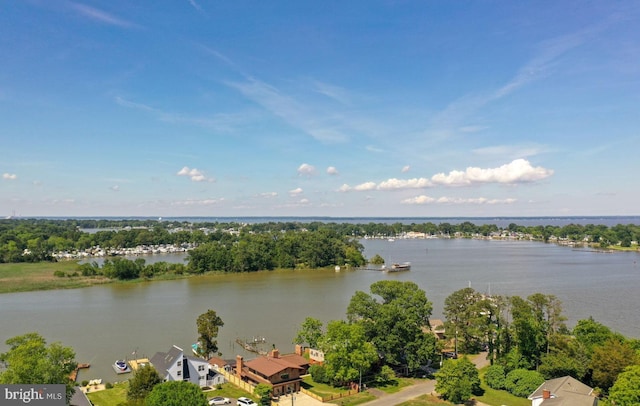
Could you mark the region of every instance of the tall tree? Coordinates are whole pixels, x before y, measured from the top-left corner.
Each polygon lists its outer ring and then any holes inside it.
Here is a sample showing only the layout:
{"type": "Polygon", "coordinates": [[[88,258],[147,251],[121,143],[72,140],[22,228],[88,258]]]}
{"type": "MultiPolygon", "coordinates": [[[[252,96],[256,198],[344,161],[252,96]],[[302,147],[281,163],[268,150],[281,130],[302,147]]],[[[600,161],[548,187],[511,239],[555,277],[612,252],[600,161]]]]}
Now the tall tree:
{"type": "Polygon", "coordinates": [[[199,335],[198,341],[199,343],[198,351],[201,356],[208,358],[213,354],[218,353],[217,339],[219,328],[225,325],[222,320],[214,310],[209,309],[209,310],[198,317],[196,322],[197,326],[197,331],[199,335]]]}
{"type": "Polygon", "coordinates": [[[378,360],[378,355],[376,349],[372,343],[367,340],[363,326],[358,323],[348,323],[341,320],[328,322],[327,331],[320,341],[319,345],[325,354],[325,373],[328,381],[338,385],[360,380],[362,374],[366,374],[374,363],[378,360]]]}
{"type": "Polygon", "coordinates": [[[372,341],[377,349],[382,355],[386,363],[397,366],[405,365],[411,370],[415,370],[433,357],[435,350],[435,339],[432,334],[424,333],[429,326],[429,320],[432,310],[431,302],[427,298],[425,292],[412,282],[388,281],[380,281],[370,285],[371,295],[359,291],[355,293],[350,302],[347,312],[348,319],[352,322],[358,322],[363,325],[368,339],[372,341]]]}
{"type": "Polygon", "coordinates": [[[297,344],[302,344],[307,343],[311,348],[318,349],[318,343],[323,334],[322,330],[323,324],[320,320],[311,317],[307,317],[304,321],[293,342],[297,344]]]}
{"type": "Polygon", "coordinates": [[[602,345],[595,348],[591,359],[592,377],[594,384],[606,391],[612,386],[621,372],[628,366],[633,365],[638,363],[638,357],[634,349],[627,343],[615,338],[611,338],[602,345]]]}
{"type": "Polygon", "coordinates": [[[472,288],[468,287],[454,292],[445,299],[444,314],[447,320],[445,325],[448,337],[453,337],[456,353],[459,349],[463,352],[467,353],[477,351],[479,346],[480,332],[478,328],[479,324],[480,312],[478,305],[482,298],[481,295],[472,288]]]}
{"type": "Polygon", "coordinates": [[[55,342],[47,346],[45,339],[37,333],[33,332],[11,338],[6,341],[10,349],[5,353],[0,354],[0,361],[5,364],[6,368],[0,375],[0,383],[5,384],[66,384],[67,404],[74,391],[73,384],[69,379],[70,373],[76,369],[75,354],[72,348],[63,346],[59,343],[55,342]]]}

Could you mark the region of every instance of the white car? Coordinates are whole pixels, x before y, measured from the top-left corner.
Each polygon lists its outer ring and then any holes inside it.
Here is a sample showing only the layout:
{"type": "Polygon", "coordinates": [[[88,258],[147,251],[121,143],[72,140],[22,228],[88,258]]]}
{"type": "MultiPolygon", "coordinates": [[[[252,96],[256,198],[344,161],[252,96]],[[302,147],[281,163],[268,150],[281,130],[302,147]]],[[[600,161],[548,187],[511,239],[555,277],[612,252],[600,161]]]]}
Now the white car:
{"type": "Polygon", "coordinates": [[[237,399],[237,405],[240,406],[259,406],[254,401],[248,398],[244,397],[241,397],[237,399]]]}
{"type": "Polygon", "coordinates": [[[210,399],[209,400],[209,405],[226,405],[231,403],[231,400],[228,398],[218,396],[210,399]]]}

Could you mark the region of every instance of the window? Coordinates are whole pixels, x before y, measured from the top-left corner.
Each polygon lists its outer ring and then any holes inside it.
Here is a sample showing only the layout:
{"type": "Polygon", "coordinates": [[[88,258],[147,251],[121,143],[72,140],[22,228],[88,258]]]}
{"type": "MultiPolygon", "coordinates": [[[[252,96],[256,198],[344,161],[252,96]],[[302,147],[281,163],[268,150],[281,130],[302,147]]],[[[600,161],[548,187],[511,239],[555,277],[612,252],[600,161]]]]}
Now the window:
{"type": "Polygon", "coordinates": [[[203,371],[205,370],[205,366],[203,365],[199,365],[198,367],[198,371],[203,371]]]}
{"type": "Polygon", "coordinates": [[[177,371],[177,376],[181,376],[182,372],[183,371],[177,371]]]}
{"type": "Polygon", "coordinates": [[[182,361],[178,361],[177,364],[178,367],[181,367],[182,365],[182,361]]]}

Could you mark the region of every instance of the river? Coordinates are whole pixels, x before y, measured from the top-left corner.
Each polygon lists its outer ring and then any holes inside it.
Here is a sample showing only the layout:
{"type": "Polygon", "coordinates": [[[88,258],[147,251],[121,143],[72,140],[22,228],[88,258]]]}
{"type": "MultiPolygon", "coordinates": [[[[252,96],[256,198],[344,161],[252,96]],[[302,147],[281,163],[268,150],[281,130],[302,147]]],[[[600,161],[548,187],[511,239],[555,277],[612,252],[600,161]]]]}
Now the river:
{"type": "MultiPolygon", "coordinates": [[[[441,318],[444,299],[456,290],[470,286],[483,293],[526,296],[537,292],[556,295],[561,301],[570,327],[578,320],[591,316],[615,330],[632,337],[640,337],[640,315],[637,311],[640,300],[640,255],[636,253],[604,253],[535,242],[458,239],[417,239],[413,240],[363,240],[367,257],[379,254],[389,262],[412,262],[411,272],[389,273],[370,270],[285,271],[203,276],[180,280],[108,285],[80,289],[4,294],[0,296],[0,342],[17,335],[36,330],[50,342],[59,341],[75,349],[77,361],[91,363],[91,369],[81,371],[80,379],[101,378],[111,382],[127,378],[115,374],[110,367],[115,359],[150,356],[159,351],[167,351],[173,343],[188,351],[197,337],[195,319],[209,309],[214,309],[225,323],[218,337],[219,348],[225,359],[233,359],[237,353],[251,357],[235,343],[236,339],[266,338],[265,350],[275,346],[283,352],[292,352],[292,340],[305,317],[310,316],[325,321],[344,318],[349,300],[357,290],[367,291],[372,283],[381,280],[413,281],[426,292],[434,307],[433,318],[441,318]]],[[[182,261],[183,256],[166,256],[163,260],[182,261]]],[[[1,344],[0,351],[6,351],[6,346],[1,344]]]]}

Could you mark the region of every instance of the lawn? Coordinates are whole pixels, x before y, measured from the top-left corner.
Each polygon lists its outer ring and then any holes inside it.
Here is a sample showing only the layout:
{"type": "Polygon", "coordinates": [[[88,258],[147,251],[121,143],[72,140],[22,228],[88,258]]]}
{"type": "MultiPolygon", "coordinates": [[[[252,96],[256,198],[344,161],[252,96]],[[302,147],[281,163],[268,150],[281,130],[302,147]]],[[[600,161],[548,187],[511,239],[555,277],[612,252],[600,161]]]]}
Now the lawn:
{"type": "Polygon", "coordinates": [[[437,397],[432,395],[426,394],[402,403],[398,406],[439,406],[452,405],[452,404],[437,397]]]}
{"type": "Polygon", "coordinates": [[[500,405],[519,406],[531,406],[531,401],[525,398],[517,397],[506,391],[493,389],[487,386],[484,380],[484,374],[488,366],[481,369],[479,372],[482,384],[481,387],[484,391],[483,395],[474,397],[479,401],[486,404],[500,406],[500,405]]]}
{"type": "Polygon", "coordinates": [[[94,406],[105,406],[118,405],[122,403],[126,402],[126,398],[128,386],[128,381],[123,383],[117,384],[111,389],[107,389],[99,391],[93,392],[88,392],[87,396],[94,406]]]}
{"type": "Polygon", "coordinates": [[[63,272],[68,275],[77,271],[77,264],[73,261],[63,261],[59,262],[17,263],[10,263],[0,264],[0,293],[20,292],[41,290],[60,289],[77,288],[110,282],[107,278],[86,277],[60,277],[54,276],[54,272],[58,271],[63,272]]]}

